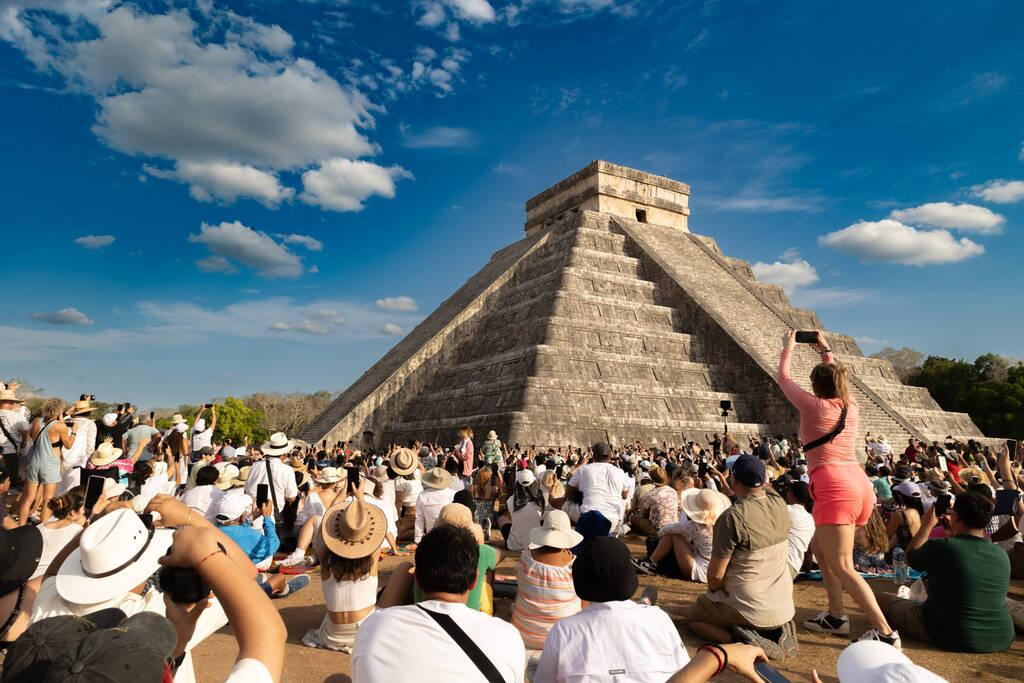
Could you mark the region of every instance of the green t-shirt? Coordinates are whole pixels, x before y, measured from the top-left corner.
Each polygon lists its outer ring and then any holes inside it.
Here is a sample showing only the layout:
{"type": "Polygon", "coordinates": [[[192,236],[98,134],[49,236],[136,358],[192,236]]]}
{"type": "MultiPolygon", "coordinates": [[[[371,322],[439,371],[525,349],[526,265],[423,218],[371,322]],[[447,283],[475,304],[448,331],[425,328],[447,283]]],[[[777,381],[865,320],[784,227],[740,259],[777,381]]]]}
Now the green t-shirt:
{"type": "MultiPolygon", "coordinates": [[[[488,545],[479,545],[478,574],[478,580],[476,584],[470,592],[466,603],[469,608],[480,611],[482,593],[486,582],[486,573],[495,569],[497,565],[497,555],[494,548],[488,545]]],[[[423,595],[418,585],[414,585],[414,602],[418,603],[422,601],[423,595]]]]}
{"type": "Polygon", "coordinates": [[[877,477],[872,483],[877,498],[881,500],[888,500],[892,499],[891,483],[888,477],[877,477]]]}
{"type": "Polygon", "coordinates": [[[947,650],[974,652],[997,652],[1009,648],[1015,639],[1014,626],[1005,602],[1010,578],[1010,565],[1007,552],[987,539],[961,534],[949,538],[928,540],[921,548],[907,552],[907,563],[915,570],[927,572],[926,584],[928,596],[922,608],[926,628],[934,643],[947,650]]]}

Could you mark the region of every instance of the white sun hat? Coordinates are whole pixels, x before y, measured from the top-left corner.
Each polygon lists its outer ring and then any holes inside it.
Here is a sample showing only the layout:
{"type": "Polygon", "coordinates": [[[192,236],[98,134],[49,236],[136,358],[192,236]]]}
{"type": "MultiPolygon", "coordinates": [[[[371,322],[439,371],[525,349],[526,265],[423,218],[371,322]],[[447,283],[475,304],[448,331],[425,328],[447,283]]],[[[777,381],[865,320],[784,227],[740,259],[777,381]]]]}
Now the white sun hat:
{"type": "Polygon", "coordinates": [[[142,583],[159,568],[158,558],[166,553],[172,543],[173,529],[147,529],[138,514],[129,509],[118,509],[97,519],[81,532],[79,546],[68,557],[61,567],[56,578],[56,589],[61,598],[73,604],[88,605],[104,602],[126,594],[142,583]]]}
{"type": "Polygon", "coordinates": [[[220,474],[214,485],[218,490],[225,491],[233,487],[240,472],[239,468],[232,464],[227,464],[220,470],[220,474]]]}
{"type": "Polygon", "coordinates": [[[544,517],[542,526],[531,529],[529,536],[529,549],[535,549],[546,546],[565,549],[573,548],[583,541],[584,537],[579,533],[572,529],[571,523],[567,513],[557,509],[552,509],[544,517]]]}
{"type": "Polygon", "coordinates": [[[700,489],[693,488],[683,491],[680,495],[680,506],[688,518],[699,524],[707,524],[718,518],[731,504],[730,499],[722,493],[708,489],[700,489]]]}
{"type": "Polygon", "coordinates": [[[260,448],[261,452],[265,455],[274,456],[290,453],[293,448],[293,442],[289,440],[286,434],[282,432],[275,432],[269,437],[268,441],[264,442],[260,448]]]}
{"type": "Polygon", "coordinates": [[[945,679],[922,667],[914,664],[905,654],[890,645],[877,641],[860,641],[846,647],[839,657],[837,664],[837,671],[840,683],[945,683],[945,679]]]}

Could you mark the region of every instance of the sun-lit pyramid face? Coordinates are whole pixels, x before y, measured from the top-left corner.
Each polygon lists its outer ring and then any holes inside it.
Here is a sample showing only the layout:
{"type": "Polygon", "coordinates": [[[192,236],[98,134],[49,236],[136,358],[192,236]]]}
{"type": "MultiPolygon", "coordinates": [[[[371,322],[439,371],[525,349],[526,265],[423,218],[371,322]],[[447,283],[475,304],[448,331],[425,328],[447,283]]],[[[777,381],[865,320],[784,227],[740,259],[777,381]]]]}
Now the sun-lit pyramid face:
{"type": "Polygon", "coordinates": [[[572,211],[595,211],[641,222],[686,230],[689,213],[689,185],[668,178],[599,160],[594,162],[527,201],[526,206],[527,215],[526,230],[528,234],[553,222],[572,211]]]}

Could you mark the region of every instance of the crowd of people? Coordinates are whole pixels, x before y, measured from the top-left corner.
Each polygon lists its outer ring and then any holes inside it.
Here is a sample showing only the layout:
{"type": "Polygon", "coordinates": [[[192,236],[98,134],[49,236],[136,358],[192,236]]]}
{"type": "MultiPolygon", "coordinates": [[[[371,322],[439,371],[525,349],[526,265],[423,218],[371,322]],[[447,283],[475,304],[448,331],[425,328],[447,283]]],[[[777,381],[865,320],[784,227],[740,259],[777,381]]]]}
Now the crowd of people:
{"type": "Polygon", "coordinates": [[[354,681],[541,681],[705,681],[727,669],[756,682],[772,674],[771,662],[799,656],[801,631],[850,636],[844,596],[858,603],[871,627],[844,650],[837,663],[840,682],[879,680],[888,672],[912,681],[942,680],[901,655],[902,641],[910,639],[952,652],[997,652],[1011,647],[1024,610],[1006,597],[1011,577],[1024,577],[1022,445],[911,441],[902,453],[877,433],[858,443],[859,406],[849,395],[846,373],[818,334],[820,357],[806,392],[789,375],[794,336],[784,338],[777,382],[801,416],[798,433],[769,437],[704,434],[674,446],[642,443],[538,448],[504,444],[493,431],[477,442],[468,426],[450,447],[418,442],[363,452],[346,443],[308,445],[277,431],[259,445],[216,439],[217,407],[207,403],[191,419],[175,414],[166,430],[128,404],[99,417],[85,394],[70,405],[50,398],[31,416],[12,385],[0,390],[0,495],[0,644],[3,681],[78,680],[195,680],[191,649],[230,621],[239,650],[229,681],[280,681],[287,631],[273,600],[302,590],[318,572],[324,613],[319,627],[297,635],[307,647],[349,653],[354,681]],[[706,643],[691,653],[652,588],[639,591],[642,574],[705,586],[688,611],[683,627],[706,643]],[[819,614],[797,624],[793,585],[802,580],[822,580],[827,600],[819,614]],[[876,577],[894,578],[895,593],[871,589],[876,577]],[[385,582],[381,569],[383,555],[401,556],[385,582]],[[510,619],[494,617],[496,600],[509,600],[510,619]],[[515,564],[502,575],[497,566],[509,555],[515,564]]]}

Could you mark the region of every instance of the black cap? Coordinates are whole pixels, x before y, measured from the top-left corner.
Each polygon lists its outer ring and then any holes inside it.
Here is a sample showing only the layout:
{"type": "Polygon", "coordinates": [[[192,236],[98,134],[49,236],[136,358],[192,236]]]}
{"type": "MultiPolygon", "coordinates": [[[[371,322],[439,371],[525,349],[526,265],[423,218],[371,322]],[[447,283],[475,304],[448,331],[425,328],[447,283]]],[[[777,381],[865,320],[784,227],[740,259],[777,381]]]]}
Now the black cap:
{"type": "Polygon", "coordinates": [[[157,681],[162,679],[165,660],[173,651],[177,642],[176,628],[164,617],[152,612],[144,611],[136,614],[115,627],[96,631],[53,660],[42,683],[58,683],[96,681],[157,681]]]}
{"type": "Polygon", "coordinates": [[[12,530],[0,529],[0,596],[6,595],[19,587],[32,576],[39,564],[43,543],[40,531],[35,526],[27,525],[12,530]]]}
{"type": "Polygon", "coordinates": [[[635,569],[632,563],[629,549],[619,539],[607,536],[595,537],[584,545],[577,556],[572,569],[573,581],[575,592],[580,598],[589,602],[604,602],[628,600],[632,598],[639,584],[635,569]]]}
{"type": "Polygon", "coordinates": [[[205,446],[200,449],[199,452],[202,455],[213,455],[215,451],[211,446],[205,446]]]}
{"type": "Polygon", "coordinates": [[[125,620],[124,612],[116,608],[109,608],[81,617],[66,615],[46,618],[34,623],[9,647],[4,664],[3,679],[5,683],[16,682],[34,682],[42,680],[56,658],[75,647],[96,630],[116,626],[125,620]]]}
{"type": "Polygon", "coordinates": [[[734,479],[743,485],[754,488],[760,487],[765,483],[766,475],[766,469],[764,463],[758,457],[748,454],[741,454],[734,462],[731,469],[734,479]]]}
{"type": "Polygon", "coordinates": [[[610,459],[612,454],[612,449],[609,443],[603,442],[600,442],[593,444],[592,449],[593,456],[595,460],[599,460],[610,459]]]}
{"type": "Polygon", "coordinates": [[[912,478],[912,470],[910,466],[905,464],[896,465],[893,475],[894,479],[899,480],[906,480],[912,478]]]}

